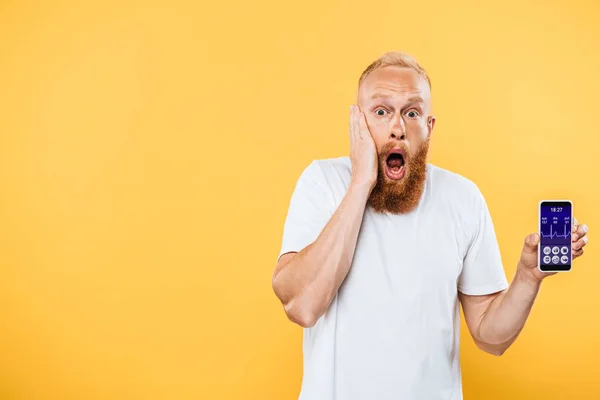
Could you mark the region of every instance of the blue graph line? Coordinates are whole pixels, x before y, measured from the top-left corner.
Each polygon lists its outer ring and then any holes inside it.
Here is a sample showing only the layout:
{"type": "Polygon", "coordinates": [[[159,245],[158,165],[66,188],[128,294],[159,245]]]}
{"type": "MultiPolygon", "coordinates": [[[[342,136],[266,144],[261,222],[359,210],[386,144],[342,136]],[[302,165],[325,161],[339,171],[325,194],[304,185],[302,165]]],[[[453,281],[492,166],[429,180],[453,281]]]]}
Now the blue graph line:
{"type": "Polygon", "coordinates": [[[552,232],[552,225],[550,225],[550,235],[544,235],[543,231],[542,233],[541,231],[541,236],[544,238],[552,238],[555,236],[559,238],[568,238],[569,234],[568,232],[567,234],[567,227],[565,224],[564,229],[564,235],[561,235],[555,232],[552,232]]]}

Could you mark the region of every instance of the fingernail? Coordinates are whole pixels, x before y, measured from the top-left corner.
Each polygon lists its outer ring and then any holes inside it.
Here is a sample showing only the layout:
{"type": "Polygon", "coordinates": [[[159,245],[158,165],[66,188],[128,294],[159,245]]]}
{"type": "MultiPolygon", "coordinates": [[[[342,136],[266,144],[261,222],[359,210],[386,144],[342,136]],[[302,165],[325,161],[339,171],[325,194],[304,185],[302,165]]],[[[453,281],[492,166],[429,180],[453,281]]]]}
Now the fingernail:
{"type": "Polygon", "coordinates": [[[536,244],[536,235],[534,234],[533,233],[530,237],[530,241],[532,244],[536,244]]]}
{"type": "Polygon", "coordinates": [[[583,232],[586,233],[588,232],[588,228],[587,225],[583,225],[582,228],[583,232]]]}
{"type": "Polygon", "coordinates": [[[583,238],[584,243],[587,244],[588,240],[588,238],[589,237],[585,236],[583,238]]]}

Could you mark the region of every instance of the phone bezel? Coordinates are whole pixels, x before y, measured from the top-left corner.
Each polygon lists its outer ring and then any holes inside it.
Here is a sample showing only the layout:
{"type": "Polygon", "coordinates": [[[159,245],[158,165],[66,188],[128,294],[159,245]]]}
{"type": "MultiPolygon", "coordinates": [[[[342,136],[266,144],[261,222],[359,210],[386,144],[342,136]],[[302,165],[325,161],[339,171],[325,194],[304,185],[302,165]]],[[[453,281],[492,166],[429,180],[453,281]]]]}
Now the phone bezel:
{"type": "Polygon", "coordinates": [[[573,213],[573,206],[572,201],[568,200],[541,200],[538,205],[538,233],[540,237],[538,244],[538,254],[537,256],[538,270],[543,273],[558,272],[570,272],[572,269],[573,258],[572,255],[572,240],[571,243],[571,251],[569,254],[570,259],[568,264],[561,265],[562,269],[542,269],[541,260],[541,244],[542,240],[541,235],[541,214],[542,206],[546,203],[562,203],[569,206],[570,210],[571,232],[572,235],[573,213]]]}

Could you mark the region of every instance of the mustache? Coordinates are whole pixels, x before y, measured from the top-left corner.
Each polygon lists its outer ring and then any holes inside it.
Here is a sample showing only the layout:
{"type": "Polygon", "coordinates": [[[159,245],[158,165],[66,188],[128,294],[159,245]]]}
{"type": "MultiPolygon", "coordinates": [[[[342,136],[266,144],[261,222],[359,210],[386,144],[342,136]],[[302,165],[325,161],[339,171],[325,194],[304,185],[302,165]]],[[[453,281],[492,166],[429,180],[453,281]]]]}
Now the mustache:
{"type": "Polygon", "coordinates": [[[402,150],[405,158],[409,158],[410,157],[409,148],[406,142],[397,142],[393,141],[395,142],[389,142],[384,145],[381,149],[378,154],[380,158],[386,157],[387,155],[392,149],[397,148],[402,150]]]}

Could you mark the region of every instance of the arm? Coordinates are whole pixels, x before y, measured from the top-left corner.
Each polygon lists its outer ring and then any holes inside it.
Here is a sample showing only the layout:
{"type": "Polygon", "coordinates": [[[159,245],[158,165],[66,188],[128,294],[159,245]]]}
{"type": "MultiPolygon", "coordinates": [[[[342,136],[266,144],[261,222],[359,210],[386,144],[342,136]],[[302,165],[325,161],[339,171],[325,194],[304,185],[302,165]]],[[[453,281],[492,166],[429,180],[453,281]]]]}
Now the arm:
{"type": "Polygon", "coordinates": [[[340,205],[315,242],[309,245],[297,253],[288,253],[281,258],[275,269],[273,279],[273,290],[282,303],[287,316],[294,322],[304,327],[312,327],[329,306],[339,287],[348,273],[354,254],[357,239],[363,216],[366,203],[370,190],[368,186],[357,184],[352,184],[340,205]]]}
{"type": "Polygon", "coordinates": [[[502,355],[516,339],[523,328],[530,312],[540,287],[540,282],[530,280],[518,267],[515,277],[508,289],[493,294],[476,296],[466,295],[459,292],[460,299],[468,328],[478,348],[490,354],[498,356],[502,355]]]}
{"type": "MultiPolygon", "coordinates": [[[[344,198],[315,240],[297,253],[293,252],[282,255],[273,274],[272,284],[274,292],[281,302],[287,315],[290,320],[304,327],[313,326],[329,306],[350,268],[354,254],[355,248],[367,201],[377,179],[377,154],[375,144],[369,131],[363,114],[359,112],[358,107],[354,105],[351,109],[350,134],[350,157],[352,165],[352,181],[344,198]]],[[[301,231],[308,229],[306,223],[296,222],[292,228],[301,231]]],[[[300,215],[305,212],[302,208],[300,215]]]]}
{"type": "MultiPolygon", "coordinates": [[[[459,298],[462,304],[466,322],[470,332],[477,346],[484,351],[494,355],[502,355],[514,342],[522,330],[529,315],[541,285],[542,280],[557,273],[542,273],[537,269],[538,257],[537,245],[540,238],[536,233],[526,238],[514,279],[508,289],[497,293],[479,296],[471,296],[459,293],[459,298]]],[[[584,225],[580,225],[572,236],[573,244],[573,260],[583,254],[583,248],[587,242],[586,232],[588,228],[584,225]]]]}

